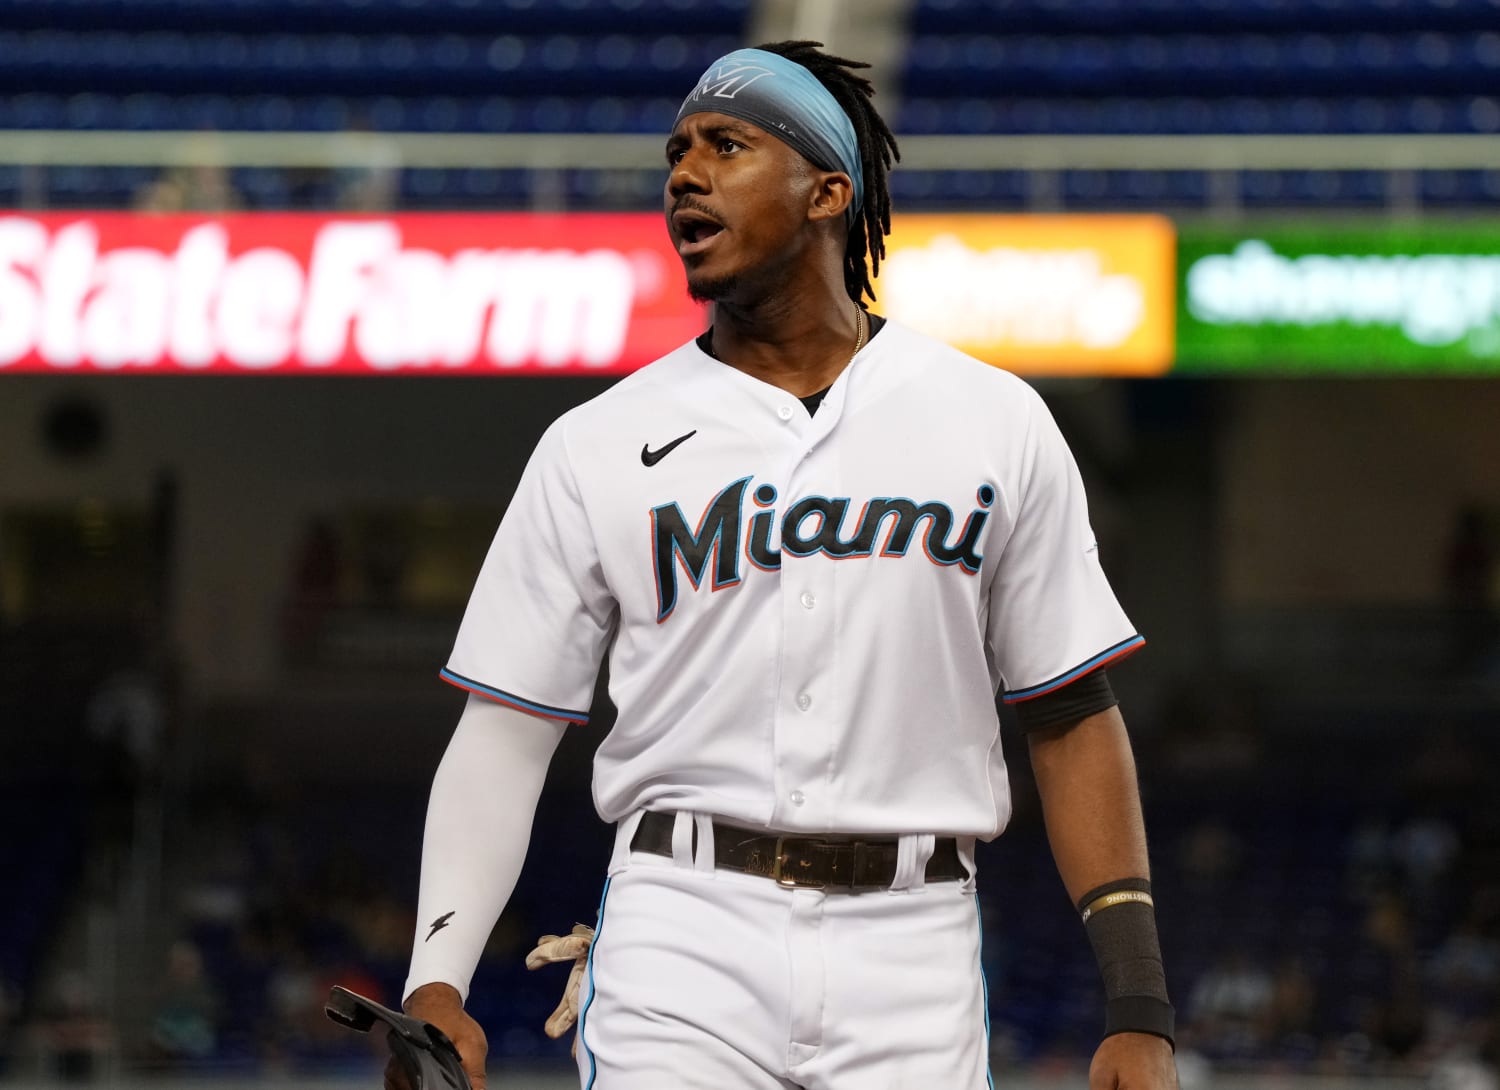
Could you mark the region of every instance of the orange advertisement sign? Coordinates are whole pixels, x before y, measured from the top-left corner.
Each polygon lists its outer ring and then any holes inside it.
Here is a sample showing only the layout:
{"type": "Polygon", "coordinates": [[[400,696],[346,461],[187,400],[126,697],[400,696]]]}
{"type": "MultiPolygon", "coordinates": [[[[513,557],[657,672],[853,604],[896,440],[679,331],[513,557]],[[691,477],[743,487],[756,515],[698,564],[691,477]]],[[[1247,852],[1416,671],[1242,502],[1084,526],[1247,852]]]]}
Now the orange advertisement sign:
{"type": "Polygon", "coordinates": [[[1089,375],[1152,376],[1167,372],[1173,359],[1175,231],[1169,219],[1152,215],[913,215],[896,215],[876,286],[879,312],[925,332],[987,362],[1027,375],[1089,375]]]}

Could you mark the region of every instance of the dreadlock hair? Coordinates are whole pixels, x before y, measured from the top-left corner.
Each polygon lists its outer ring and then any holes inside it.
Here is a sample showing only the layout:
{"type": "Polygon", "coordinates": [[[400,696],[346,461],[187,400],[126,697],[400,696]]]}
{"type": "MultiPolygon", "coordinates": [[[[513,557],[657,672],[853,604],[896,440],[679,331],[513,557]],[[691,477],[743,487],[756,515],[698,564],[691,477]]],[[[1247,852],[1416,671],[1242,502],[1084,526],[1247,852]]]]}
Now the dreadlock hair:
{"type": "Polygon", "coordinates": [[[861,307],[865,295],[875,298],[872,282],[885,251],[884,239],[891,227],[891,204],[887,178],[893,162],[901,159],[895,136],[870,101],[875,91],[872,82],[854,71],[871,65],[824,53],[821,42],[801,40],[765,44],[755,47],[776,54],[806,68],[834,97],[852,123],[856,134],[864,178],[864,206],[850,227],[845,252],[844,275],[847,293],[861,307]]]}

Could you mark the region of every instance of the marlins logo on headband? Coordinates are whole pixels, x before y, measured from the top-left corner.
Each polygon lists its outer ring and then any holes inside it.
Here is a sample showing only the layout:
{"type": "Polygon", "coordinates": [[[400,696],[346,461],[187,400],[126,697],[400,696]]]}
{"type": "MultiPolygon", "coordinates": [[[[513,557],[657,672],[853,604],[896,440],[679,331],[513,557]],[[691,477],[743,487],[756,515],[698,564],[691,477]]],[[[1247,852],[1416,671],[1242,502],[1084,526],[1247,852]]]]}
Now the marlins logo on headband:
{"type": "Polygon", "coordinates": [[[743,119],[773,134],[821,169],[846,173],[853,182],[853,197],[847,213],[851,219],[862,205],[864,184],[858,143],[853,124],[832,94],[804,67],[774,53],[757,49],[742,49],[731,52],[710,65],[681,106],[676,120],[697,112],[715,112],[743,119]]]}

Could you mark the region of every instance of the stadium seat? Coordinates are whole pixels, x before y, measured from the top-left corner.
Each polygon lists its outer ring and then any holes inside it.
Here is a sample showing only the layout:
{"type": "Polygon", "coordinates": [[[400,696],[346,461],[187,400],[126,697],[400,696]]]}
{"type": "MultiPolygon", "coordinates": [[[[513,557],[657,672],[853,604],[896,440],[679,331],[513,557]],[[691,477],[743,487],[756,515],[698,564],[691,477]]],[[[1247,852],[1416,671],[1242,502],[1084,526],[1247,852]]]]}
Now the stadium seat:
{"type": "MultiPolygon", "coordinates": [[[[744,41],[753,0],[327,0],[145,0],[125,6],[106,0],[30,0],[9,6],[0,38],[0,129],[151,130],[522,132],[659,132],[669,125],[684,86],[714,57],[744,41]]],[[[1388,0],[1375,20],[1360,0],[916,0],[898,80],[897,134],[1415,134],[1500,132],[1500,33],[1490,0],[1388,0]]],[[[1080,176],[1061,184],[1062,199],[1090,207],[1199,204],[1209,188],[1201,173],[1080,176]]],[[[1377,178],[1256,174],[1245,178],[1245,199],[1252,204],[1370,203],[1382,187],[1377,178]]],[[[1003,173],[970,177],[896,176],[902,198],[958,207],[984,200],[1025,203],[1025,179],[1003,173]]],[[[525,183],[457,172],[430,172],[402,188],[404,201],[479,207],[485,198],[526,203],[525,183]]],[[[1486,200],[1487,176],[1423,176],[1421,200],[1469,206],[1486,200]]],[[[609,205],[642,188],[635,182],[568,179],[569,199],[609,205]]],[[[124,188],[97,174],[66,174],[48,184],[62,200],[85,201],[90,177],[102,186],[97,201],[115,200],[124,188]]],[[[259,207],[313,199],[306,191],[248,174],[247,200],[259,207]]]]}

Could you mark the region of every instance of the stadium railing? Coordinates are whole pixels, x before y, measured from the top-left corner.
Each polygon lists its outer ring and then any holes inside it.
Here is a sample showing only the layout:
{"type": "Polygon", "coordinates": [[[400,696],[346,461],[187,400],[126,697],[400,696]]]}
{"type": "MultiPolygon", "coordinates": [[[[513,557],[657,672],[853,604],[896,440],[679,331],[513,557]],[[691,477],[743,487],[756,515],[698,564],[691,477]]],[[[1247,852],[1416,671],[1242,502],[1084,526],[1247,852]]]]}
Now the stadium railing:
{"type": "MultiPolygon", "coordinates": [[[[1011,208],[1043,211],[1061,208],[1155,205],[1232,215],[1248,205],[1344,205],[1406,213],[1500,202],[1500,142],[1487,134],[1265,135],[908,135],[901,139],[903,161],[895,177],[906,180],[903,205],[997,202],[1011,208]],[[981,183],[953,186],[910,184],[918,178],[1011,178],[1009,189],[981,183]],[[1186,185],[1127,184],[1152,177],[1186,179],[1186,185]],[[1309,176],[1324,183],[1296,184],[1309,176]]],[[[656,135],[620,134],[105,131],[0,130],[0,169],[11,173],[9,185],[0,185],[0,203],[39,209],[51,205],[47,171],[125,168],[144,170],[211,166],[232,170],[357,170],[375,167],[404,172],[505,172],[516,176],[508,186],[481,186],[460,194],[441,176],[419,190],[427,198],[399,205],[472,207],[487,194],[514,207],[585,208],[600,202],[652,207],[661,182],[662,139],[656,135]]],[[[88,176],[74,180],[66,206],[81,207],[90,186],[88,176]]],[[[101,207],[122,201],[101,185],[101,207]]],[[[277,207],[275,194],[250,206],[277,207]]]]}

